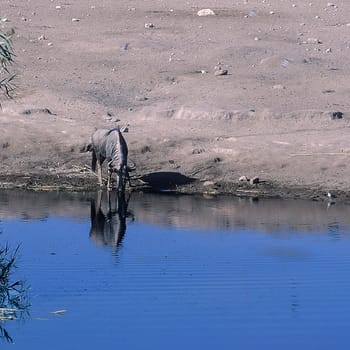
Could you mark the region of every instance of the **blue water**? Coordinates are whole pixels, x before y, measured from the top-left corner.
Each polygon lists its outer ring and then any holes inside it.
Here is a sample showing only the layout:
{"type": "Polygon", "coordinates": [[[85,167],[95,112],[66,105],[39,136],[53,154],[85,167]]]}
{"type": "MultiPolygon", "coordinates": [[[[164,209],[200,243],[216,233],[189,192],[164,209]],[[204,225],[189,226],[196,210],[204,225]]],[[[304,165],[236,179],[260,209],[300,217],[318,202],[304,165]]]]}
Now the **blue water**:
{"type": "Polygon", "coordinates": [[[219,199],[147,195],[132,195],[128,207],[132,214],[126,218],[126,231],[118,243],[110,235],[110,228],[97,238],[91,232],[91,209],[89,196],[58,197],[45,201],[46,194],[35,194],[35,199],[25,193],[15,196],[8,192],[0,200],[0,240],[14,247],[20,243],[20,252],[14,277],[25,279],[29,285],[30,313],[22,319],[2,323],[13,339],[13,344],[0,340],[0,346],[15,349],[94,349],[98,348],[150,349],[348,349],[350,345],[350,253],[349,210],[348,206],[334,205],[329,209],[325,203],[274,201],[261,201],[257,203],[229,198],[219,199]],[[67,310],[59,314],[51,314],[58,310],[67,310]]]}

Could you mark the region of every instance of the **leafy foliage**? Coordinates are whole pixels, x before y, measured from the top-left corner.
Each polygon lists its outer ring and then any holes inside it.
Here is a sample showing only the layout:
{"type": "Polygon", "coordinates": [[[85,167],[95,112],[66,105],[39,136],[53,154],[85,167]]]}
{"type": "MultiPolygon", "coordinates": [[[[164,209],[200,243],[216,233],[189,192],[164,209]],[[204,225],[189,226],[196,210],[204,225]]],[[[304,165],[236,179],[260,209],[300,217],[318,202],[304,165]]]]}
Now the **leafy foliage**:
{"type": "Polygon", "coordinates": [[[12,339],[2,324],[6,321],[20,318],[24,312],[26,312],[30,306],[27,295],[27,288],[24,281],[20,280],[16,281],[12,281],[11,276],[13,269],[16,268],[15,262],[16,260],[19,247],[12,253],[10,250],[8,245],[0,248],[0,338],[12,343],[12,339]]]}
{"type": "Polygon", "coordinates": [[[7,97],[11,97],[11,92],[13,91],[14,87],[13,83],[14,75],[10,74],[9,67],[14,61],[15,54],[13,50],[12,43],[10,36],[0,32],[0,88],[4,93],[7,97]]]}

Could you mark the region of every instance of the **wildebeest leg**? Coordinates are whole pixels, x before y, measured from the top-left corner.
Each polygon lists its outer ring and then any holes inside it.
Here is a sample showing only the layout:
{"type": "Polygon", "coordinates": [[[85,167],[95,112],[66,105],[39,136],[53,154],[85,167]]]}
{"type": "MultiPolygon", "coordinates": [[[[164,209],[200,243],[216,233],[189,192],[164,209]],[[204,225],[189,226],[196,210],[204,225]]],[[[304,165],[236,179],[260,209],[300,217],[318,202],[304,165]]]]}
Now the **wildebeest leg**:
{"type": "Polygon", "coordinates": [[[111,192],[109,191],[107,191],[107,195],[108,207],[108,211],[110,212],[112,211],[111,198],[111,192]]]}
{"type": "Polygon", "coordinates": [[[118,192],[123,192],[123,181],[121,172],[119,170],[117,178],[118,183],[117,186],[118,192]]]}
{"type": "Polygon", "coordinates": [[[111,180],[112,176],[112,169],[110,169],[109,165],[108,168],[108,175],[107,188],[109,191],[112,190],[112,184],[111,182],[112,178],[111,180]]]}
{"type": "Polygon", "coordinates": [[[99,159],[97,161],[97,167],[96,171],[97,169],[98,182],[101,187],[102,187],[103,183],[102,182],[102,165],[99,159]]]}
{"type": "Polygon", "coordinates": [[[124,192],[125,190],[126,183],[128,176],[128,171],[126,166],[124,165],[123,164],[117,173],[118,175],[118,185],[117,187],[119,192],[124,192]]]}

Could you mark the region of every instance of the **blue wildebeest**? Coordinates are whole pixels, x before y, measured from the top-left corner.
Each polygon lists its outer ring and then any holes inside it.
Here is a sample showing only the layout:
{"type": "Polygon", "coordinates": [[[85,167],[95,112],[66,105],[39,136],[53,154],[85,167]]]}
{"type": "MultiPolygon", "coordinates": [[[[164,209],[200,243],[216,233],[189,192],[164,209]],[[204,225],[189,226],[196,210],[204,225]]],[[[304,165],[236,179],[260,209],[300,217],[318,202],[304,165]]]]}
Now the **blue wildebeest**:
{"type": "Polygon", "coordinates": [[[92,152],[92,170],[97,173],[99,185],[102,186],[102,165],[106,159],[108,166],[108,173],[107,188],[110,189],[112,188],[111,180],[113,172],[117,174],[117,190],[124,192],[126,183],[128,179],[130,185],[129,170],[130,170],[127,165],[128,149],[126,142],[118,126],[117,128],[111,129],[97,129],[92,135],[91,144],[87,145],[87,150],[92,152]]]}

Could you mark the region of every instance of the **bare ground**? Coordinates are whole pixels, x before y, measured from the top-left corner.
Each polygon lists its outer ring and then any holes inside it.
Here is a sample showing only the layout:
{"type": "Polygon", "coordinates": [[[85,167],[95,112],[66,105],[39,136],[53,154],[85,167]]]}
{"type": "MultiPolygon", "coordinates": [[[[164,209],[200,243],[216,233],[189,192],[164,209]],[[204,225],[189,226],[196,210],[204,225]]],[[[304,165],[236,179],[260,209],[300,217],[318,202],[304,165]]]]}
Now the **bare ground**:
{"type": "Polygon", "coordinates": [[[16,52],[17,89],[13,101],[3,100],[0,116],[0,183],[2,187],[19,186],[40,189],[90,189],[96,186],[96,179],[89,169],[90,155],[79,151],[89,141],[91,133],[98,127],[128,126],[125,136],[129,146],[130,158],[137,166],[133,181],[136,188],[148,187],[186,192],[225,193],[322,199],[329,190],[344,199],[350,198],[349,129],[350,125],[349,64],[350,3],[344,0],[331,4],[327,1],[307,2],[300,0],[242,1],[196,1],[116,1],[112,0],[63,2],[40,0],[32,1],[8,0],[1,6],[2,30],[14,31],[13,42],[16,52]],[[258,177],[261,182],[256,185],[238,182],[241,176],[258,177]],[[211,8],[217,15],[201,17],[196,14],[201,8],[211,8]],[[214,69],[218,65],[227,70],[227,75],[214,75],[214,69]],[[151,22],[154,28],[145,28],[151,22]]]}

